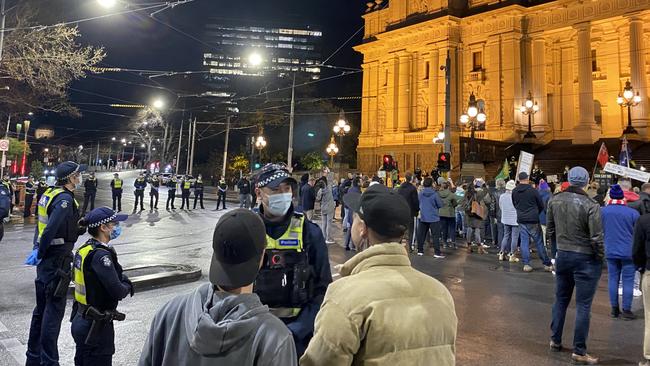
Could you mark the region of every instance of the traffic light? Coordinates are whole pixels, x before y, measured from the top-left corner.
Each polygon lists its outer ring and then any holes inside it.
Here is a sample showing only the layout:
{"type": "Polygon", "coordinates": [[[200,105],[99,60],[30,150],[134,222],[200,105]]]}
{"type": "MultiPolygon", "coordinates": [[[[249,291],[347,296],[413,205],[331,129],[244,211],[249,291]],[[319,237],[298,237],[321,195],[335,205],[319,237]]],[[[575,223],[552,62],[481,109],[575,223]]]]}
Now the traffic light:
{"type": "Polygon", "coordinates": [[[254,169],[257,170],[261,168],[261,164],[259,163],[255,163],[254,165],[254,169]]]}
{"type": "Polygon", "coordinates": [[[439,171],[450,171],[451,169],[451,157],[450,153],[446,152],[443,152],[438,154],[438,161],[437,165],[439,171]]]}
{"type": "Polygon", "coordinates": [[[393,170],[394,166],[394,163],[392,155],[384,155],[383,158],[383,170],[388,172],[393,170]]]}

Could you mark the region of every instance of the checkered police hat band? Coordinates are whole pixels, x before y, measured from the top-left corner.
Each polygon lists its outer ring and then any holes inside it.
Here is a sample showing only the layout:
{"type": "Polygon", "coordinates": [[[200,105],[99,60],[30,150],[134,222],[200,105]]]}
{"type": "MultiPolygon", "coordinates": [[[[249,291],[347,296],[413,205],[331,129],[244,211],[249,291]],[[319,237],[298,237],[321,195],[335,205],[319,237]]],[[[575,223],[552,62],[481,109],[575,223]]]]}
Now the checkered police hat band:
{"type": "Polygon", "coordinates": [[[103,224],[106,224],[112,221],[116,218],[116,215],[113,215],[96,223],[90,224],[88,226],[89,228],[93,228],[98,227],[103,224]]]}
{"type": "Polygon", "coordinates": [[[268,177],[258,182],[257,187],[260,188],[264,187],[274,180],[282,178],[291,178],[290,174],[284,171],[279,171],[268,177]]]}

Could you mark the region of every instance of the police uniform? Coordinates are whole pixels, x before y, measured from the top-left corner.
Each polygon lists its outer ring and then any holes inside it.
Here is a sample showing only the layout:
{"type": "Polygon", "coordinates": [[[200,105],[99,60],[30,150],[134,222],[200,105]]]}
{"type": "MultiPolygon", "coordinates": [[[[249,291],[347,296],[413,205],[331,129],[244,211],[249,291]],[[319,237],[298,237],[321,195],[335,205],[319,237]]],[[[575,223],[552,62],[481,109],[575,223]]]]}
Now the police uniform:
{"type": "Polygon", "coordinates": [[[25,203],[23,213],[23,217],[26,218],[30,216],[31,216],[31,208],[33,201],[34,196],[36,192],[36,186],[33,181],[29,181],[25,183],[25,203]]]}
{"type": "Polygon", "coordinates": [[[10,212],[11,204],[11,193],[8,188],[4,185],[0,183],[0,240],[2,240],[4,233],[4,219],[8,217],[10,212]]]}
{"type": "MultiPolygon", "coordinates": [[[[78,249],[74,258],[74,275],[75,289],[71,331],[76,345],[75,360],[75,366],[108,366],[112,364],[112,356],[115,352],[113,320],[124,320],[124,314],[117,312],[117,303],[129,294],[133,295],[133,286],[130,281],[123,273],[123,269],[119,263],[115,249],[95,238],[91,238],[78,249]]],[[[127,220],[127,215],[117,215],[106,206],[92,211],[85,216],[89,228],[98,227],[103,224],[127,220]]]]}
{"type": "Polygon", "coordinates": [[[189,211],[190,207],[189,201],[190,191],[192,184],[191,180],[189,178],[185,177],[181,182],[181,192],[182,196],[181,197],[182,201],[181,210],[184,209],[184,208],[187,203],[187,208],[189,211]]]}
{"type": "Polygon", "coordinates": [[[170,210],[170,202],[171,204],[171,209],[175,209],[174,204],[176,191],[178,182],[176,177],[171,177],[167,183],[168,192],[168,196],[166,204],[166,210],[170,210]]]}
{"type": "Polygon", "coordinates": [[[123,189],[123,181],[118,176],[112,180],[110,184],[112,191],[112,208],[115,212],[116,208],[118,213],[121,211],[121,201],[123,189]]]}
{"type": "Polygon", "coordinates": [[[197,178],[197,179],[194,183],[194,200],[193,209],[196,209],[197,204],[197,200],[200,200],[200,203],[201,209],[204,209],[203,199],[204,185],[202,178],[197,178]]]}
{"type": "Polygon", "coordinates": [[[135,203],[133,211],[135,213],[137,210],[138,204],[138,200],[140,204],[140,211],[144,211],[143,201],[144,195],[144,191],[147,185],[146,181],[144,177],[139,177],[135,180],[134,184],[135,190],[135,203]]]}
{"type": "Polygon", "coordinates": [[[84,181],[84,186],[85,190],[84,195],[84,202],[83,206],[82,213],[86,213],[89,203],[91,212],[94,209],[96,193],[97,191],[98,182],[94,174],[84,181]]]}
{"type": "MultiPolygon", "coordinates": [[[[79,215],[78,204],[75,200],[73,192],[62,186],[57,186],[48,189],[39,200],[38,207],[38,221],[34,241],[34,249],[25,263],[33,265],[37,263],[37,273],[35,281],[36,297],[36,306],[33,312],[30,329],[27,351],[27,366],[38,365],[58,365],[59,357],[57,343],[61,324],[65,311],[67,291],[71,278],[72,249],[79,235],[83,233],[78,226],[79,215]]],[[[56,168],[56,174],[57,180],[66,180],[76,174],[85,171],[87,166],[68,161],[61,164],[56,168]]]]}
{"type": "Polygon", "coordinates": [[[151,177],[149,182],[150,186],[150,210],[156,209],[157,211],[157,208],[159,197],[160,178],[157,175],[152,178],[151,177]],[[155,201],[154,203],[154,199],[155,197],[155,201]]]}
{"type": "MultiPolygon", "coordinates": [[[[292,333],[299,358],[304,352],[313,334],[315,317],[323,300],[327,287],[332,281],[327,247],[322,232],[318,226],[305,218],[303,214],[295,212],[292,204],[281,222],[268,221],[264,216],[264,206],[259,207],[260,214],[265,223],[267,238],[267,246],[262,266],[254,285],[254,292],[258,294],[262,303],[269,306],[272,312],[284,322],[292,333]]],[[[269,164],[261,170],[257,179],[256,187],[277,187],[283,182],[288,182],[295,186],[296,182],[282,165],[269,164]]]]}

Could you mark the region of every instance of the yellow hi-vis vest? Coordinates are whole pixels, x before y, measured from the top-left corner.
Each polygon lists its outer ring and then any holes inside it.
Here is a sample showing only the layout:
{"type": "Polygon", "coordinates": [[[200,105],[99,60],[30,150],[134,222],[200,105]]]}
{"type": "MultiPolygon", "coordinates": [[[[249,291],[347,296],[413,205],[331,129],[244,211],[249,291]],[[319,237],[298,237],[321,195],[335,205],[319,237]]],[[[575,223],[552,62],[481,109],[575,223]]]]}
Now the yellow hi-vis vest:
{"type": "Polygon", "coordinates": [[[114,189],[121,189],[122,187],[123,182],[122,180],[118,178],[119,179],[114,179],[114,189]]]}
{"type": "Polygon", "coordinates": [[[88,305],[86,295],[86,290],[84,272],[83,274],[84,263],[89,254],[95,249],[94,245],[89,244],[85,244],[78,250],[77,254],[81,259],[80,263],[77,263],[77,258],[75,258],[74,273],[74,279],[75,289],[74,296],[76,301],[84,305],[88,305]]]}
{"type": "MultiPolygon", "coordinates": [[[[49,188],[41,197],[38,203],[38,237],[37,239],[39,243],[44,230],[48,224],[49,220],[48,210],[50,205],[56,197],[60,194],[65,192],[65,190],[56,186],[55,188],[49,188]]],[[[60,245],[64,244],[63,239],[54,239],[51,245],[60,245]]],[[[78,209],[79,206],[75,198],[74,203],[78,209]]]]}
{"type": "Polygon", "coordinates": [[[184,189],[189,190],[191,187],[191,181],[185,181],[183,187],[184,189]]]}

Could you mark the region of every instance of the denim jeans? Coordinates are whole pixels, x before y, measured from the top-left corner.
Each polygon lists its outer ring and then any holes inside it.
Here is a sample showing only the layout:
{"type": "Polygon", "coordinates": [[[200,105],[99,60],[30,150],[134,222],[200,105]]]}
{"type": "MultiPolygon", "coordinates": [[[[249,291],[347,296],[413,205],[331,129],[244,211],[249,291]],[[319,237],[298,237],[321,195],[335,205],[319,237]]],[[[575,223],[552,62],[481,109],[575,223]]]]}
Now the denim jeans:
{"type": "Polygon", "coordinates": [[[323,233],[323,235],[326,241],[332,241],[330,236],[331,230],[334,214],[334,212],[321,212],[321,229],[323,233]]]}
{"type": "Polygon", "coordinates": [[[529,243],[531,239],[534,241],[540,258],[545,266],[550,266],[551,262],[544,247],[540,224],[519,224],[520,232],[522,260],[524,265],[530,265],[530,258],[529,243]]]}
{"type": "Polygon", "coordinates": [[[591,306],[602,271],[602,262],[591,255],[581,253],[562,251],[557,252],[556,264],[556,299],[553,307],[551,328],[552,334],[551,338],[556,344],[561,344],[567,308],[570,303],[574,288],[576,293],[576,321],[573,341],[574,354],[584,355],[587,351],[586,344],[589,331],[591,306]]]}
{"type": "Polygon", "coordinates": [[[504,224],[502,224],[498,219],[497,222],[495,226],[496,228],[497,236],[497,240],[495,243],[495,245],[499,245],[502,243],[504,236],[504,224]]]}
{"type": "Polygon", "coordinates": [[[463,234],[464,237],[466,233],[464,221],[464,213],[460,211],[456,211],[456,229],[463,234]]]}
{"type": "Polygon", "coordinates": [[[440,248],[440,222],[427,223],[427,222],[418,221],[417,227],[417,232],[418,252],[423,254],[424,250],[424,243],[428,232],[431,232],[431,237],[433,241],[434,251],[436,255],[442,254],[440,248]]]}
{"type": "Polygon", "coordinates": [[[634,262],[630,259],[607,259],[608,271],[608,286],[611,308],[619,308],[618,289],[619,281],[622,281],[623,293],[622,298],[623,306],[623,310],[631,310],[633,295],[635,272],[636,272],[634,262]]]}
{"type": "Polygon", "coordinates": [[[517,241],[519,237],[519,226],[514,226],[502,224],[504,229],[503,238],[501,242],[501,247],[500,252],[508,254],[515,254],[517,246],[517,241]]]}
{"type": "Polygon", "coordinates": [[[442,237],[444,242],[450,241],[454,243],[456,239],[456,222],[454,217],[441,217],[441,229],[442,237]]]}

